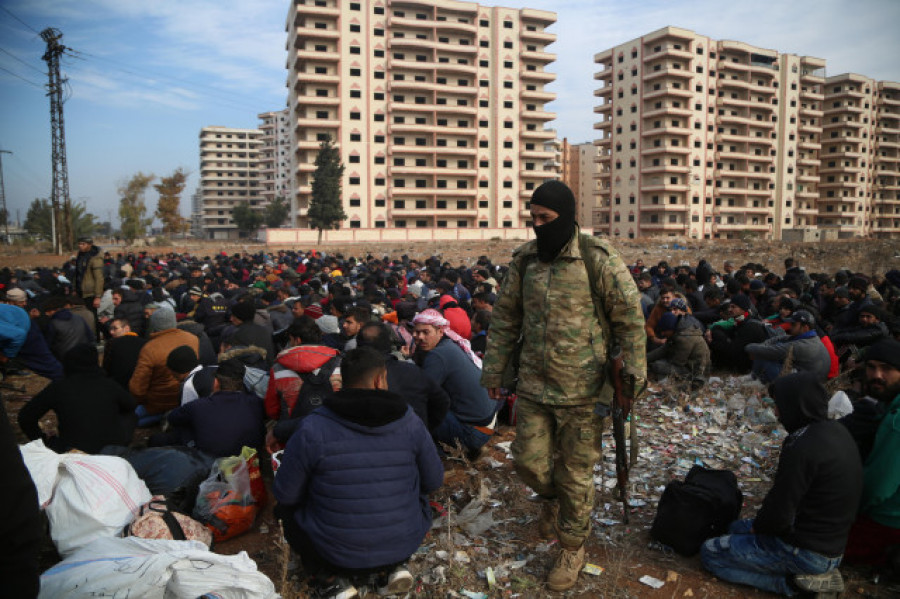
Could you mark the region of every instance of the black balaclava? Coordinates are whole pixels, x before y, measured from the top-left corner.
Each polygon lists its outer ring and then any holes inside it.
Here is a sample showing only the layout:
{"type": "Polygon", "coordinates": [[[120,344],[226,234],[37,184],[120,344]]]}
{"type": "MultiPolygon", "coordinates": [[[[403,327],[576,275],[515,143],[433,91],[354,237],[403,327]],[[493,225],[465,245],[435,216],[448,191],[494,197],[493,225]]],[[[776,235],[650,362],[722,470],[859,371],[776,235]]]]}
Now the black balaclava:
{"type": "Polygon", "coordinates": [[[555,258],[571,239],[575,230],[575,198],[568,186],[561,182],[553,180],[545,182],[534,191],[531,200],[531,205],[539,205],[550,209],[558,214],[558,218],[548,223],[533,227],[537,238],[538,256],[541,262],[550,262],[555,258]]]}

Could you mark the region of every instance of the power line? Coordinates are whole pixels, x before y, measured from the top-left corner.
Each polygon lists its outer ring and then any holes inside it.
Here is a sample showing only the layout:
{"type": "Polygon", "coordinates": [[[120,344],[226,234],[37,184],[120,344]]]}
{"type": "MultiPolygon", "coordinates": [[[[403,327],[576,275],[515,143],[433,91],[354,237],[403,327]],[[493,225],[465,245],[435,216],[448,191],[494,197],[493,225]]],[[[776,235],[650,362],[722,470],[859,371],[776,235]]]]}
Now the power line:
{"type": "Polygon", "coordinates": [[[28,63],[13,54],[4,48],[0,47],[0,51],[29,68],[39,73],[46,77],[47,73],[28,63]]]}
{"type": "Polygon", "coordinates": [[[182,85],[188,87],[192,87],[207,92],[211,89],[215,90],[225,95],[234,97],[235,101],[248,100],[252,102],[249,106],[258,107],[258,98],[235,93],[225,89],[211,85],[199,84],[192,81],[150,71],[146,70],[140,73],[129,70],[133,66],[109,58],[66,47],[66,56],[83,60],[82,56],[86,56],[97,60],[104,61],[117,66],[117,70],[145,79],[149,76],[160,79],[165,79],[182,85]]]}
{"type": "Polygon", "coordinates": [[[44,89],[42,85],[38,84],[23,77],[1,66],[0,65],[0,70],[9,74],[21,80],[42,90],[44,89]]]}
{"type": "Polygon", "coordinates": [[[40,35],[40,32],[29,25],[10,11],[9,9],[4,6],[0,6],[0,8],[21,24],[36,34],[40,35]]]}

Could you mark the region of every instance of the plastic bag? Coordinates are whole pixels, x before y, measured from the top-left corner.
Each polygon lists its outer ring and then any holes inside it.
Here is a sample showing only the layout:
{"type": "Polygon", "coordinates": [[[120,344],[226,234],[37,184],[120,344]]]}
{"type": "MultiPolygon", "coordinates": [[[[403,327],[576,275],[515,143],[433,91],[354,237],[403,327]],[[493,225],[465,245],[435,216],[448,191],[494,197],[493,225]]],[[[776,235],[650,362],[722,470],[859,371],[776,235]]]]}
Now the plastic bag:
{"type": "Polygon", "coordinates": [[[209,552],[199,541],[175,541],[128,537],[97,539],[42,574],[39,599],[63,597],[71,599],[102,597],[139,597],[143,599],[195,599],[205,594],[212,594],[223,599],[274,599],[278,596],[271,580],[257,570],[256,563],[243,551],[235,555],[221,555],[209,552]]]}
{"type": "Polygon", "coordinates": [[[195,507],[192,516],[202,522],[210,529],[216,542],[221,542],[247,531],[252,525],[258,511],[258,505],[252,493],[248,466],[246,461],[238,457],[221,458],[214,463],[210,475],[200,486],[195,507]]]}
{"type": "Polygon", "coordinates": [[[256,449],[244,446],[240,457],[247,463],[251,492],[259,507],[263,507],[267,499],[265,484],[261,476],[259,457],[256,449]]]}
{"type": "Polygon", "coordinates": [[[57,454],[44,446],[43,441],[35,441],[21,448],[22,455],[38,489],[39,501],[46,512],[50,525],[50,534],[61,556],[65,557],[96,538],[118,536],[134,519],[142,505],[150,501],[151,497],[149,490],[128,462],[121,458],[110,456],[97,456],[78,453],[57,454]]]}

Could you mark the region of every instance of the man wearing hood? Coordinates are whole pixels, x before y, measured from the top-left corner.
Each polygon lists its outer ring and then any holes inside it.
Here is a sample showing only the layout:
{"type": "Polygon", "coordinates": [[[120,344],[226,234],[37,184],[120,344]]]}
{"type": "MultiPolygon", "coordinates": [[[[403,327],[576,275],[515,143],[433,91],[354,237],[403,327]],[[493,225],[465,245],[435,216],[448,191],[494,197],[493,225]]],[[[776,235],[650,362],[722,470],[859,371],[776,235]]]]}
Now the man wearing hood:
{"type": "Polygon", "coordinates": [[[688,312],[687,302],[681,298],[674,298],[669,305],[669,312],[660,319],[660,328],[669,328],[674,331],[664,345],[648,353],[647,360],[651,371],[660,376],[674,375],[687,378],[695,389],[705,385],[710,365],[710,355],[708,347],[703,336],[704,332],[702,324],[688,312]]]}
{"type": "Polygon", "coordinates": [[[852,437],[840,423],[827,418],[828,397],[817,376],[810,372],[800,372],[779,378],[770,387],[779,419],[789,434],[783,443],[775,479],[755,518],[732,522],[729,535],[707,540],[701,548],[701,558],[704,566],[719,578],[790,596],[802,591],[817,592],[839,592],[843,590],[843,581],[838,570],[863,489],[862,465],[852,437]]]}
{"type": "Polygon", "coordinates": [[[425,425],[403,398],[388,390],[385,356],[371,348],[358,348],[347,353],[342,362],[343,389],[324,400],[324,405],[307,416],[287,444],[272,490],[277,501],[276,516],[282,521],[287,542],[301,557],[303,566],[319,596],[356,597],[356,579],[379,575],[378,595],[406,594],[414,581],[404,564],[419,546],[433,523],[428,496],[443,483],[443,467],[425,425]]]}
{"type": "Polygon", "coordinates": [[[500,399],[505,371],[522,339],[518,376],[517,429],[512,449],[519,476],[544,499],[540,530],[542,537],[558,536],[561,550],[547,580],[550,590],[563,591],[574,586],[585,559],[584,542],[588,538],[594,496],[593,467],[600,459],[601,414],[595,411],[595,404],[609,405],[612,396],[605,392],[609,351],[614,345],[623,348],[626,376],[621,406],[626,416],[636,392],[640,392],[646,379],[645,331],[640,296],[629,270],[615,249],[604,239],[581,234],[575,219],[575,199],[571,190],[560,181],[546,181],[534,191],[529,207],[536,239],[516,249],[494,306],[481,380],[493,399],[500,399]]]}
{"type": "Polygon", "coordinates": [[[136,401],[127,391],[105,375],[99,364],[98,352],[94,344],[90,343],[76,346],[63,356],[64,378],[49,385],[31,399],[21,410],[18,417],[19,424],[26,436],[32,440],[43,437],[47,446],[60,453],[75,449],[88,453],[98,453],[106,445],[127,445],[131,443],[136,420],[135,411],[136,401]],[[56,413],[58,421],[58,435],[50,437],[43,433],[39,426],[39,421],[50,409],[56,413]]]}

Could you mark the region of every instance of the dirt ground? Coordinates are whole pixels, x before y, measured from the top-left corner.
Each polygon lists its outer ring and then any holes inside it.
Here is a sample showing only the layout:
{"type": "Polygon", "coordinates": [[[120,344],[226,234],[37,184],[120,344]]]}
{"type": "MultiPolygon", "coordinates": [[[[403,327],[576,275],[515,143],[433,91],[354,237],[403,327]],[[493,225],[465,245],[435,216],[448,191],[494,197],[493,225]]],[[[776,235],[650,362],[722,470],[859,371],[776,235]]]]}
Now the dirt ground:
{"type": "MultiPolygon", "coordinates": [[[[737,265],[748,263],[761,264],[780,274],[784,272],[783,259],[792,257],[809,272],[833,272],[843,268],[872,275],[900,268],[900,240],[881,240],[859,239],[812,243],[793,243],[757,240],[748,241],[726,240],[691,240],[679,238],[651,238],[634,240],[614,240],[614,245],[630,265],[640,257],[648,267],[664,260],[674,266],[684,262],[694,266],[703,257],[717,269],[721,269],[724,261],[730,259],[737,265]]],[[[435,255],[454,265],[464,264],[473,265],[480,255],[486,255],[496,264],[507,264],[513,249],[523,241],[493,241],[484,242],[447,242],[438,244],[421,242],[399,243],[323,245],[317,248],[330,254],[364,257],[369,254],[378,257],[387,256],[397,258],[405,254],[420,259],[435,255]]],[[[286,249],[305,251],[313,248],[213,242],[193,242],[166,246],[130,247],[105,244],[99,239],[97,245],[113,254],[143,251],[154,254],[191,252],[202,257],[223,251],[232,254],[243,251],[252,252],[286,249]]],[[[31,268],[60,265],[69,257],[37,252],[35,248],[6,247],[0,258],[0,268],[31,268]]]]}
{"type": "MultiPolygon", "coordinates": [[[[579,598],[675,598],[680,597],[719,598],[764,597],[768,594],[718,581],[702,569],[698,557],[687,558],[653,547],[649,534],[659,496],[666,482],[679,477],[694,463],[736,471],[745,500],[741,516],[748,517],[756,512],[774,474],[781,436],[765,433],[774,429],[771,423],[758,426],[743,421],[742,407],[733,405],[735,396],[751,397],[754,390],[736,387],[726,379],[690,396],[675,384],[658,383],[636,409],[641,452],[630,476],[630,524],[622,524],[622,505],[615,490],[613,439],[608,430],[604,435],[603,463],[596,468],[597,488],[593,530],[587,545],[587,562],[603,568],[600,574],[582,573],[576,586],[566,593],[551,593],[542,583],[552,563],[556,542],[543,542],[536,533],[539,505],[529,500],[530,491],[517,479],[507,450],[515,429],[504,425],[474,462],[453,451],[445,461],[445,485],[432,497],[446,514],[436,516],[436,525],[409,564],[417,583],[409,597],[433,598],[458,597],[502,597],[530,599],[552,596],[579,598]],[[639,581],[647,575],[664,583],[657,590],[639,581]],[[496,582],[489,582],[489,567],[496,582]]],[[[286,599],[308,596],[299,569],[290,569],[269,500],[250,532],[217,545],[215,550],[223,555],[246,551],[286,599]]],[[[846,597],[874,598],[899,596],[900,586],[873,583],[871,571],[842,566],[847,588],[846,597]]],[[[18,411],[48,381],[33,375],[8,377],[2,393],[14,428],[18,411]]],[[[59,559],[48,537],[42,563],[48,568],[59,559]]],[[[46,432],[56,428],[52,412],[40,423],[46,432]]],[[[141,429],[134,442],[139,446],[155,429],[141,429]]],[[[271,474],[265,477],[271,490],[271,474]]],[[[18,430],[20,443],[27,441],[18,430]]]]}

